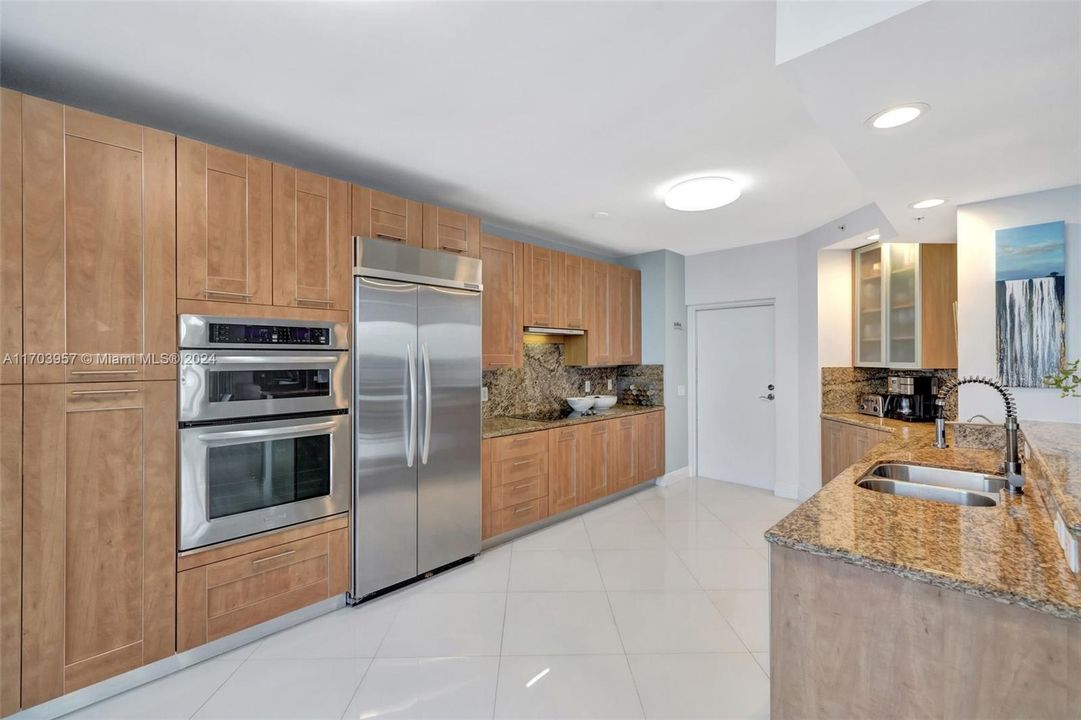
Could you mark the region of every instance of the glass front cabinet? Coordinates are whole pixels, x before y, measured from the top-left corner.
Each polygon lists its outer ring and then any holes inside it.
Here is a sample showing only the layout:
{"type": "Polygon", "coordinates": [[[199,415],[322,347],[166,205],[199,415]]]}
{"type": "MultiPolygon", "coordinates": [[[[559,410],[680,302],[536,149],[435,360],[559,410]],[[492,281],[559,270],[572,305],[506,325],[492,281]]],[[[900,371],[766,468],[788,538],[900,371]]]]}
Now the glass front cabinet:
{"type": "Polygon", "coordinates": [[[897,368],[956,368],[956,246],[951,244],[876,243],[855,250],[853,263],[854,301],[853,361],[855,366],[897,368]]]}

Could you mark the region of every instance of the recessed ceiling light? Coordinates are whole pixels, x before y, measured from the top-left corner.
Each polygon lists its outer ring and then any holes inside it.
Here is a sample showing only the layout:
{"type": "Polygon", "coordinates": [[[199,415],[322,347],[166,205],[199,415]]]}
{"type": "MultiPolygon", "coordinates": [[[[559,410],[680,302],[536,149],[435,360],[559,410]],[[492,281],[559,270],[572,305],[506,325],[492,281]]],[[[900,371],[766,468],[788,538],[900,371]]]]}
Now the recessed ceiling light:
{"type": "Polygon", "coordinates": [[[891,129],[904,125],[913,121],[929,110],[930,106],[925,103],[909,103],[881,111],[872,116],[866,121],[869,126],[875,129],[891,129]]]}
{"type": "Polygon", "coordinates": [[[665,204],[671,209],[691,212],[715,209],[732,203],[741,196],[741,190],[738,184],[730,178],[712,176],[695,178],[680,182],[670,188],[665,195],[665,204]]]}
{"type": "Polygon", "coordinates": [[[605,211],[597,211],[592,214],[593,219],[604,219],[609,217],[611,215],[605,211]]]}
{"type": "Polygon", "coordinates": [[[940,206],[944,204],[947,200],[940,198],[931,198],[923,200],[911,204],[909,208],[922,210],[923,209],[928,209],[940,206]]]}
{"type": "Polygon", "coordinates": [[[875,233],[870,235],[866,238],[866,239],[870,241],[876,241],[880,240],[880,233],[875,233]]]}

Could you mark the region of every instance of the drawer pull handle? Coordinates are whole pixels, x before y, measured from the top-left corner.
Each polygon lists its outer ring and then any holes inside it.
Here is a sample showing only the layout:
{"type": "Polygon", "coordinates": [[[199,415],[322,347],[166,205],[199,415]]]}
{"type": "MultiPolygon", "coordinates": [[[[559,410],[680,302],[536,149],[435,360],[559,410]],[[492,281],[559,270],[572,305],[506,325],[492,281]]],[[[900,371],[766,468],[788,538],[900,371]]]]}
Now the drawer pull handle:
{"type": "Polygon", "coordinates": [[[70,375],[120,375],[137,374],[139,370],[90,370],[86,371],[71,371],[70,375]]]}
{"type": "Polygon", "coordinates": [[[253,561],[252,564],[254,566],[273,560],[279,559],[285,557],[295,554],[296,550],[290,550],[275,555],[253,561]]]}
{"type": "Polygon", "coordinates": [[[320,304],[329,305],[333,303],[333,301],[328,299],[309,298],[297,296],[295,298],[295,302],[320,304]]]}
{"type": "Polygon", "coordinates": [[[530,483],[525,483],[527,484],[523,484],[512,487],[515,491],[528,488],[532,486],[532,484],[530,483]]]}
{"type": "Polygon", "coordinates": [[[248,299],[253,297],[254,293],[245,293],[229,291],[226,291],[204,288],[202,292],[206,295],[217,295],[243,298],[248,299]]]}
{"type": "Polygon", "coordinates": [[[138,393],[140,389],[113,389],[109,390],[97,390],[75,391],[71,391],[71,395],[75,396],[98,395],[127,394],[138,393]]]}
{"type": "Polygon", "coordinates": [[[531,511],[535,509],[533,506],[528,506],[530,507],[525,507],[519,508],[514,511],[515,516],[516,515],[520,513],[527,512],[531,511]]]}
{"type": "Polygon", "coordinates": [[[516,467],[528,464],[535,462],[531,459],[529,460],[525,460],[517,461],[513,463],[513,466],[516,467]]]}

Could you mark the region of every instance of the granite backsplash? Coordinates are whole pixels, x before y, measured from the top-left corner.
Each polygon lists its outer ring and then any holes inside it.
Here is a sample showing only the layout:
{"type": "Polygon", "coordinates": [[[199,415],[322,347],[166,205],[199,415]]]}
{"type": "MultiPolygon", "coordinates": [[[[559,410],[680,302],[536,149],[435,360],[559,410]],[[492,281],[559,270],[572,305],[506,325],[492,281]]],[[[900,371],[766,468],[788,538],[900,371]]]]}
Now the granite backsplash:
{"type": "Polygon", "coordinates": [[[587,379],[591,384],[590,394],[618,394],[623,404],[659,404],[663,402],[663,365],[640,365],[605,367],[567,367],[564,362],[564,346],[557,343],[524,345],[523,367],[482,371],[482,383],[488,390],[488,401],[481,404],[484,418],[519,415],[560,409],[566,407],[564,398],[585,395],[584,384],[587,379]],[[635,385],[636,393],[628,392],[630,385],[635,385]],[[608,390],[608,380],[613,381],[613,390],[608,390]]]}
{"type": "MultiPolygon", "coordinates": [[[[886,394],[887,376],[922,376],[931,375],[939,378],[939,384],[957,378],[957,370],[949,369],[923,370],[897,370],[881,368],[847,367],[825,367],[821,369],[822,377],[822,412],[833,413],[857,412],[860,398],[864,393],[873,393],[886,394]]],[[[948,419],[956,419],[958,411],[957,394],[953,393],[947,403],[946,410],[948,419]]]]}

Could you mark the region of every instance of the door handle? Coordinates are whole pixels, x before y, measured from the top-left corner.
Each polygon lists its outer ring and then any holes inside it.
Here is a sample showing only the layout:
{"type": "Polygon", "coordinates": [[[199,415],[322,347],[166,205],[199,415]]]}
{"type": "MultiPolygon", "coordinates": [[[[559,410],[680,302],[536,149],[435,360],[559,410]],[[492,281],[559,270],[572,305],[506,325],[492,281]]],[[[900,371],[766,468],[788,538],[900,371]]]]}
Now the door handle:
{"type": "Polygon", "coordinates": [[[760,400],[761,399],[772,401],[776,398],[775,397],[774,393],[770,392],[770,393],[766,395],[762,395],[758,396],[760,400]]]}
{"type": "Polygon", "coordinates": [[[432,403],[430,358],[427,344],[421,344],[421,353],[424,375],[425,401],[425,425],[421,458],[423,464],[427,464],[429,455],[431,428],[431,417],[432,403]]]}
{"type": "Polygon", "coordinates": [[[418,407],[416,373],[416,357],[412,343],[407,343],[407,359],[409,390],[409,415],[408,420],[409,430],[406,454],[407,467],[412,468],[416,458],[417,430],[417,411],[418,407]]]}

